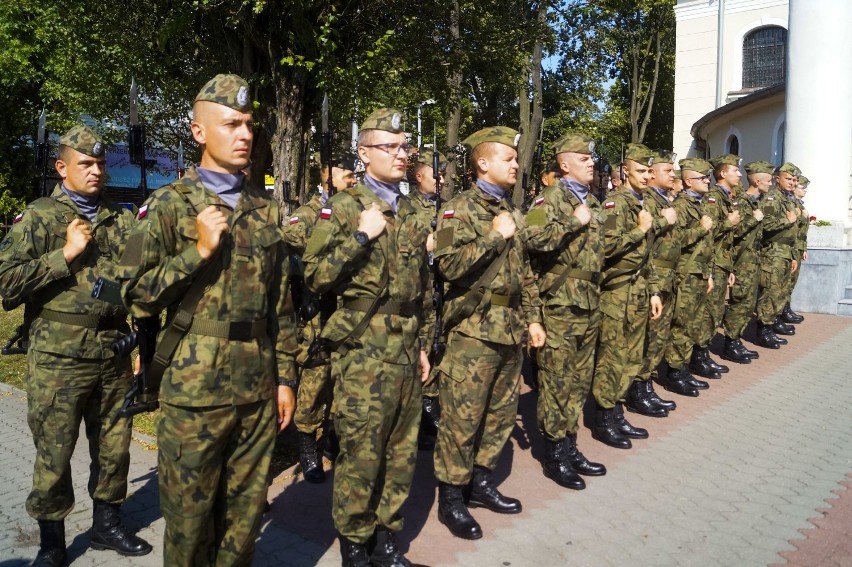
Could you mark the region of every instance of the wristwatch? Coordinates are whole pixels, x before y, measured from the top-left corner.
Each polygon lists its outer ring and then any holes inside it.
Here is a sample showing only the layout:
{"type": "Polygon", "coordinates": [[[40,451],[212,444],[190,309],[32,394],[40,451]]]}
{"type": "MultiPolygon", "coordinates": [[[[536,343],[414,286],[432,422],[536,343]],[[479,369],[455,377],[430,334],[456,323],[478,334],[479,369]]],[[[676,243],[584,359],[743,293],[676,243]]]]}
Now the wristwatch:
{"type": "Polygon", "coordinates": [[[366,233],[362,231],[357,231],[352,235],[358,243],[362,246],[366,246],[370,243],[370,239],[366,233]]]}

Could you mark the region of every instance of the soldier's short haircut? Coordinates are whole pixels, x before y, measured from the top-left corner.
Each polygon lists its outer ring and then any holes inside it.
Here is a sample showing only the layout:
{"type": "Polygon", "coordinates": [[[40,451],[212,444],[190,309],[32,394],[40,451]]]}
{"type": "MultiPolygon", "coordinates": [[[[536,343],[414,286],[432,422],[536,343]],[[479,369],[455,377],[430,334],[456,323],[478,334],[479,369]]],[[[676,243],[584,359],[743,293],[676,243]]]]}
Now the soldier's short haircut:
{"type": "Polygon", "coordinates": [[[483,158],[489,159],[494,155],[497,142],[483,142],[476,146],[471,153],[470,161],[472,169],[476,172],[478,169],[478,159],[483,158]]]}
{"type": "Polygon", "coordinates": [[[720,181],[722,173],[725,168],[730,166],[736,168],[734,165],[721,163],[713,168],[713,174],[715,181],[720,181]]]}
{"type": "Polygon", "coordinates": [[[357,143],[360,146],[364,146],[368,145],[372,143],[374,139],[374,129],[366,129],[359,132],[357,143]]]}

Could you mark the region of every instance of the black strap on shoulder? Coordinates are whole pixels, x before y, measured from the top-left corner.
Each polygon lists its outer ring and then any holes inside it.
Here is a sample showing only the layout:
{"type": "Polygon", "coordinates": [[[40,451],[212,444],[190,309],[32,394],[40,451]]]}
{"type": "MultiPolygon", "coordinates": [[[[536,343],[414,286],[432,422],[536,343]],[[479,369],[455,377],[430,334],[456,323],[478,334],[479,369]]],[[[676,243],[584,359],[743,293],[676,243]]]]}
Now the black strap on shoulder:
{"type": "Polygon", "coordinates": [[[500,269],[507,259],[512,243],[506,242],[505,246],[498,257],[494,260],[464,295],[464,301],[451,312],[444,314],[444,332],[447,333],[464,319],[470,316],[481,303],[485,295],[487,283],[495,279],[500,269]]]}

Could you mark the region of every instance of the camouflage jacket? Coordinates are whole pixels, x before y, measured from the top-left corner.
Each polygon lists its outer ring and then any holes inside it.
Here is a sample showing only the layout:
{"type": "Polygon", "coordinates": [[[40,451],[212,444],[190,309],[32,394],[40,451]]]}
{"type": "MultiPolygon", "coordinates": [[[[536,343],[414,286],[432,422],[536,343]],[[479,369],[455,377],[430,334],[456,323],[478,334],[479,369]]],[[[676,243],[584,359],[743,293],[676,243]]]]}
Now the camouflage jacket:
{"type": "Polygon", "coordinates": [[[505,345],[520,345],[526,325],[541,322],[541,303],[528,256],[526,241],[528,236],[524,215],[505,198],[499,201],[487,195],[479,187],[475,186],[451,199],[442,209],[437,227],[435,259],[444,278],[449,283],[445,300],[445,314],[454,310],[464,301],[465,294],[487,270],[492,261],[496,260],[507,245],[511,247],[502,266],[493,279],[485,284],[486,290],[483,300],[469,317],[458,324],[454,330],[473,338],[505,345]],[[507,242],[492,226],[493,218],[504,211],[511,213],[517,228],[515,236],[507,242]],[[503,298],[498,306],[495,295],[503,298]]]}
{"type": "MultiPolygon", "coordinates": [[[[715,266],[727,272],[733,271],[733,246],[734,238],[738,225],[733,225],[728,218],[728,214],[736,210],[734,205],[735,199],[724,191],[717,185],[712,185],[703,200],[704,206],[704,213],[713,220],[713,235],[715,251],[714,262],[715,266]]],[[[745,219],[741,219],[740,224],[745,219]]]]}
{"type": "Polygon", "coordinates": [[[157,190],[140,210],[139,219],[130,236],[119,269],[123,298],[132,315],[139,317],[157,315],[164,309],[170,322],[191,284],[210,260],[216,263],[204,293],[195,310],[194,321],[235,322],[266,321],[266,332],[262,337],[249,340],[233,340],[189,332],[183,337],[163,377],[159,400],[170,404],[190,407],[236,405],[273,398],[276,394],[276,379],[295,379],[296,330],[287,288],[287,249],[281,238],[279,205],[264,191],[245,181],[235,210],[205,188],[194,168],[190,168],[183,178],[157,190]],[[197,250],[196,215],[211,205],[219,207],[229,217],[230,231],[224,235],[218,250],[209,261],[202,260],[197,250]]]}
{"type": "Polygon", "coordinates": [[[307,243],[311,233],[317,222],[322,207],[322,203],[320,194],[315,194],[309,201],[295,210],[286,221],[282,230],[284,242],[290,247],[292,251],[300,255],[304,254],[307,243]]]}
{"type": "Polygon", "coordinates": [[[91,297],[96,278],[114,279],[116,266],[133,223],[133,213],[124,207],[118,206],[102,195],[95,220],[92,225],[93,240],[79,257],[67,266],[62,250],[66,242],[67,227],[75,218],[90,223],[58,184],[51,196],[35,200],[17,217],[9,233],[0,244],[0,294],[4,299],[15,302],[27,301],[36,316],[30,329],[30,342],[34,350],[82,358],[104,359],[113,357],[111,346],[128,328],[125,323],[119,329],[101,330],[47,320],[36,315],[43,309],[65,313],[98,315],[102,318],[126,319],[127,313],[123,307],[91,297]]]}
{"type": "Polygon", "coordinates": [[[752,271],[757,269],[757,261],[762,230],[762,222],[754,219],[754,212],[760,208],[761,200],[753,198],[746,193],[739,194],[735,201],[741,216],[741,220],[735,232],[733,244],[733,255],[735,272],[741,269],[752,271]]]}
{"type": "Polygon", "coordinates": [[[422,333],[422,306],[428,274],[426,239],[431,229],[416,213],[408,200],[399,199],[397,213],[364,184],[360,183],[355,187],[338,192],[327,202],[311,235],[305,255],[306,283],[314,293],[332,293],[339,297],[339,306],[322,330],[322,336],[333,342],[345,341],[367,314],[364,305],[380,295],[379,305],[385,307],[372,316],[363,334],[357,340],[368,357],[396,364],[419,364],[419,350],[428,348],[426,337],[422,333]],[[368,245],[362,246],[353,236],[357,230],[360,212],[377,202],[387,221],[386,231],[368,245]],[[363,308],[354,308],[358,303],[363,308]]]}
{"type": "Polygon", "coordinates": [[[597,310],[599,303],[601,274],[604,258],[604,246],[601,231],[603,220],[600,203],[590,193],[585,202],[592,214],[590,222],[584,226],[573,216],[575,209],[581,205],[580,199],[563,183],[544,188],[540,195],[534,199],[526,218],[529,227],[527,243],[534,270],[538,275],[537,285],[542,302],[548,306],[575,306],[588,311],[597,310]],[[564,270],[576,270],[598,275],[592,278],[567,277],[559,289],[553,289],[564,270]]]}
{"type": "Polygon", "coordinates": [[[677,229],[681,242],[681,253],[677,267],[678,274],[682,275],[693,274],[700,275],[706,279],[711,274],[714,256],[712,230],[708,232],[700,224],[701,217],[705,214],[703,209],[702,200],[694,197],[683,191],[672,201],[672,206],[678,214],[677,229]]]}
{"type": "Polygon", "coordinates": [[[677,223],[671,225],[661,214],[661,210],[672,206],[668,199],[656,192],[653,188],[649,188],[645,194],[643,206],[654,218],[654,239],[650,255],[653,268],[648,282],[649,292],[656,293],[673,291],[677,264],[681,254],[681,241],[680,234],[677,228],[677,223]]]}
{"type": "Polygon", "coordinates": [[[762,224],[761,254],[770,257],[778,257],[788,259],[794,259],[795,253],[797,228],[795,222],[790,223],[786,216],[787,211],[795,211],[796,206],[777,186],[773,186],[761,199],[761,207],[764,213],[762,224]]]}
{"type": "Polygon", "coordinates": [[[801,259],[808,248],[807,245],[807,235],[810,224],[810,220],[809,216],[804,214],[805,210],[803,202],[799,201],[799,207],[800,215],[797,221],[797,237],[796,242],[797,258],[801,259]]]}
{"type": "MultiPolygon", "coordinates": [[[[434,311],[435,307],[434,292],[434,270],[436,269],[433,259],[430,263],[423,301],[424,325],[423,335],[430,341],[434,340],[435,330],[435,320],[434,311]]],[[[435,220],[436,208],[436,201],[427,198],[414,187],[411,192],[402,198],[408,200],[416,212],[422,223],[430,227],[431,232],[435,220]]]]}
{"type": "Polygon", "coordinates": [[[638,274],[649,277],[653,267],[648,265],[649,251],[653,237],[653,228],[644,234],[638,227],[638,217],[643,205],[628,188],[609,193],[603,205],[604,219],[603,231],[606,256],[604,266],[604,288],[622,283],[638,274]]]}

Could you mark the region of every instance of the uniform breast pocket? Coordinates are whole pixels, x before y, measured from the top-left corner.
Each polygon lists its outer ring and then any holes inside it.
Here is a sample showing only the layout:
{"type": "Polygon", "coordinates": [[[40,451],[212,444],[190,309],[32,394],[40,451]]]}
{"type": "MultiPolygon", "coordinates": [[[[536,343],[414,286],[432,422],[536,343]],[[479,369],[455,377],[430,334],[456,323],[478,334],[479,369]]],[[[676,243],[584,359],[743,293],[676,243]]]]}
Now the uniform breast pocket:
{"type": "Polygon", "coordinates": [[[268,226],[257,231],[252,234],[252,254],[253,262],[264,279],[270,276],[274,268],[274,264],[276,260],[276,246],[282,239],[281,231],[275,226],[268,226]]]}

